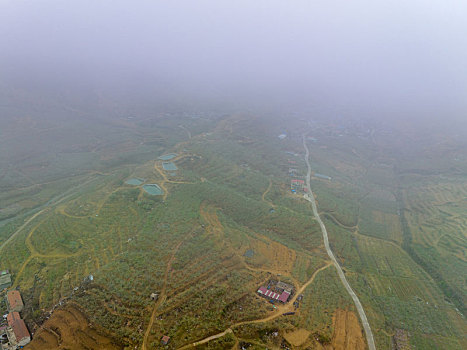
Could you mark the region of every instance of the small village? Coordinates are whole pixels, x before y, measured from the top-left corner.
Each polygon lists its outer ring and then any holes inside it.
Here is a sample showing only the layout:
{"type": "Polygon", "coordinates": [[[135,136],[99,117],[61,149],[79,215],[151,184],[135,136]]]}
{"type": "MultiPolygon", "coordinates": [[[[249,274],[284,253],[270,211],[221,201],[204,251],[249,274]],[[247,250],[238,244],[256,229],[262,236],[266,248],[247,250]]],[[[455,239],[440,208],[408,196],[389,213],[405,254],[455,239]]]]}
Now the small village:
{"type": "MultiPolygon", "coordinates": [[[[295,294],[295,288],[293,285],[283,282],[279,280],[269,280],[266,286],[262,286],[258,288],[257,293],[259,296],[264,298],[269,301],[272,305],[275,310],[276,308],[276,302],[283,304],[285,304],[292,300],[295,294]]],[[[298,295],[293,304],[295,310],[299,309],[300,302],[303,298],[302,294],[298,295]]],[[[285,316],[294,315],[295,311],[290,311],[283,314],[285,316]]]]}
{"type": "MultiPolygon", "coordinates": [[[[13,289],[6,291],[6,298],[0,302],[0,305],[3,317],[0,323],[0,344],[2,350],[12,350],[21,349],[31,341],[31,336],[24,321],[21,316],[24,306],[20,291],[13,289]]],[[[4,291],[11,286],[11,276],[8,270],[0,271],[0,290],[4,291]]]]}
{"type": "Polygon", "coordinates": [[[277,301],[284,304],[288,302],[291,296],[293,296],[295,290],[294,286],[280,281],[273,280],[269,280],[267,286],[261,286],[257,291],[258,295],[267,299],[268,299],[271,304],[273,304],[277,301]]]}
{"type": "MultiPolygon", "coordinates": [[[[284,153],[288,156],[287,163],[284,170],[288,169],[288,174],[291,179],[290,182],[290,189],[292,194],[299,194],[306,193],[308,191],[304,175],[300,173],[297,162],[294,158],[298,158],[301,156],[297,153],[292,151],[285,151],[284,153]]],[[[323,174],[318,173],[313,171],[311,174],[313,179],[318,179],[330,181],[333,179],[330,176],[323,174]]],[[[277,136],[280,140],[284,140],[289,137],[285,132],[277,136]]],[[[318,139],[310,136],[306,139],[314,144],[318,143],[318,139]]],[[[292,136],[298,138],[302,135],[297,134],[292,136]]]]}

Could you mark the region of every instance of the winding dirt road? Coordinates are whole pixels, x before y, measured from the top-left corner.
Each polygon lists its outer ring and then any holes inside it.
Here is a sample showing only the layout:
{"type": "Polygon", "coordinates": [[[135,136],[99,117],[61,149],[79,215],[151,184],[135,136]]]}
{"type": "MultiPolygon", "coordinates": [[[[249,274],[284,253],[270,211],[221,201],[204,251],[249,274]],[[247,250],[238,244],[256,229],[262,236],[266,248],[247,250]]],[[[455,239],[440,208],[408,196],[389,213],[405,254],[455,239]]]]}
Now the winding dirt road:
{"type": "Polygon", "coordinates": [[[308,167],[306,181],[307,189],[308,193],[303,196],[311,203],[314,217],[320,225],[323,237],[325,248],[329,257],[332,261],[337,270],[337,271],[342,283],[353,300],[359,314],[366,336],[369,350],[376,350],[372,331],[361,303],[354,291],[353,291],[346,278],[330,247],[329,243],[327,230],[318,213],[316,202],[310,185],[311,171],[311,167],[309,159],[309,150],[306,144],[306,139],[304,134],[303,137],[303,145],[305,149],[305,160],[308,167]]]}
{"type": "Polygon", "coordinates": [[[286,304],[282,305],[278,305],[274,313],[264,318],[239,322],[234,324],[229,328],[222,332],[208,337],[193,343],[183,346],[177,350],[183,350],[195,347],[208,342],[222,337],[229,333],[233,333],[232,329],[242,325],[250,324],[263,323],[270,321],[283,315],[283,313],[288,312],[294,311],[293,303],[297,300],[298,295],[302,294],[307,287],[313,282],[318,273],[322,271],[333,264],[329,261],[327,264],[317,269],[306,283],[299,288],[291,300],[286,304]]]}

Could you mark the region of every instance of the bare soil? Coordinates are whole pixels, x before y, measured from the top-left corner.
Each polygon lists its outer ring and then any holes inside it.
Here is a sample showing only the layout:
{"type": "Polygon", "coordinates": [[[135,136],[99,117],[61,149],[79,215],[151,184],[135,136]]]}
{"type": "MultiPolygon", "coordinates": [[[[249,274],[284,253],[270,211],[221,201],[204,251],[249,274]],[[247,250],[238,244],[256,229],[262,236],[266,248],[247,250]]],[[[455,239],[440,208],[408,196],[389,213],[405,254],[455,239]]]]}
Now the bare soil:
{"type": "Polygon", "coordinates": [[[292,332],[289,332],[284,335],[284,337],[288,342],[294,346],[299,346],[305,343],[308,339],[311,332],[305,329],[299,329],[292,332]]]}
{"type": "Polygon", "coordinates": [[[333,350],[362,350],[367,349],[365,338],[357,316],[354,312],[338,309],[334,315],[333,322],[334,333],[332,337],[331,345],[333,350]]]}
{"type": "Polygon", "coordinates": [[[31,343],[25,347],[28,350],[87,350],[91,349],[110,350],[120,350],[124,347],[114,344],[112,339],[104,335],[91,326],[85,314],[73,305],[68,305],[63,308],[56,310],[52,315],[35,334],[31,343]]]}

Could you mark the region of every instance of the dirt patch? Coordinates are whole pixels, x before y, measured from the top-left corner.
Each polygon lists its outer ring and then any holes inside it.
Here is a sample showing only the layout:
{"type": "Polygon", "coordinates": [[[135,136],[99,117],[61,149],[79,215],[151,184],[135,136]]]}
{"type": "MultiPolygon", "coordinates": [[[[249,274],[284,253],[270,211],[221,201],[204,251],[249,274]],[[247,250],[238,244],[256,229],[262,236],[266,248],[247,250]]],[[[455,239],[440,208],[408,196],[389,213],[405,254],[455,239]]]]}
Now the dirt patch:
{"type": "Polygon", "coordinates": [[[35,334],[31,343],[25,348],[29,350],[52,350],[56,349],[79,350],[97,349],[108,350],[119,350],[124,348],[114,344],[110,338],[103,335],[90,325],[85,315],[74,305],[69,305],[61,309],[55,311],[52,315],[35,334]]]}
{"type": "Polygon", "coordinates": [[[305,329],[298,329],[298,330],[291,332],[285,334],[284,337],[291,345],[295,346],[299,346],[305,343],[307,340],[310,334],[310,332],[305,329]]]}
{"type": "Polygon", "coordinates": [[[332,349],[337,350],[351,349],[356,350],[363,350],[367,348],[366,343],[361,326],[355,313],[351,311],[342,310],[338,309],[334,315],[333,322],[334,333],[331,341],[332,349]]]}
{"type": "Polygon", "coordinates": [[[206,223],[206,229],[209,234],[212,234],[219,237],[223,236],[224,229],[217,215],[216,210],[214,207],[209,207],[207,206],[203,203],[200,208],[200,212],[201,216],[206,223]]]}
{"type": "Polygon", "coordinates": [[[250,262],[256,266],[265,268],[265,270],[275,271],[279,273],[290,274],[296,259],[296,253],[284,245],[269,239],[263,236],[259,236],[260,239],[251,241],[251,249],[256,253],[250,262]]]}

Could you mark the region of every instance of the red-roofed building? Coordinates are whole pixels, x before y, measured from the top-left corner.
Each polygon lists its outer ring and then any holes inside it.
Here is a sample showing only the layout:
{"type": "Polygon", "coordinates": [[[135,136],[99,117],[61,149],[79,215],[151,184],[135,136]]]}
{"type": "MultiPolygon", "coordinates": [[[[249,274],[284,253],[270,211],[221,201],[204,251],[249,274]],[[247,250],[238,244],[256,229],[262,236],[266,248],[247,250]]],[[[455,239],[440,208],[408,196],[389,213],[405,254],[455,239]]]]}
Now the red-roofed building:
{"type": "Polygon", "coordinates": [[[20,293],[16,290],[12,290],[7,293],[7,298],[8,310],[11,312],[20,312],[22,311],[24,306],[20,293]]]}
{"type": "Polygon", "coordinates": [[[262,296],[271,300],[271,301],[275,300],[279,301],[283,303],[287,303],[288,302],[294,288],[293,285],[278,281],[269,281],[268,288],[261,286],[257,291],[258,294],[262,296]]]}
{"type": "Polygon", "coordinates": [[[267,289],[267,288],[263,286],[264,287],[260,287],[257,291],[257,293],[261,295],[274,300],[278,300],[280,296],[279,294],[267,289]]]}
{"type": "Polygon", "coordinates": [[[296,184],[303,185],[305,183],[304,180],[294,179],[292,180],[291,181],[292,184],[296,184]]]}
{"type": "Polygon", "coordinates": [[[306,187],[305,181],[304,180],[296,179],[292,179],[291,182],[291,190],[294,191],[302,190],[304,191],[306,187]]]}
{"type": "Polygon", "coordinates": [[[284,291],[280,296],[278,299],[280,301],[284,303],[286,303],[287,302],[290,295],[290,293],[286,291],[284,291]]]}
{"type": "Polygon", "coordinates": [[[10,312],[7,316],[8,325],[11,326],[16,321],[21,319],[20,314],[17,312],[10,312]]]}
{"type": "Polygon", "coordinates": [[[19,347],[23,347],[31,341],[31,338],[28,330],[24,322],[25,321],[21,319],[17,319],[19,320],[15,320],[7,330],[7,334],[10,345],[19,347]]]}

